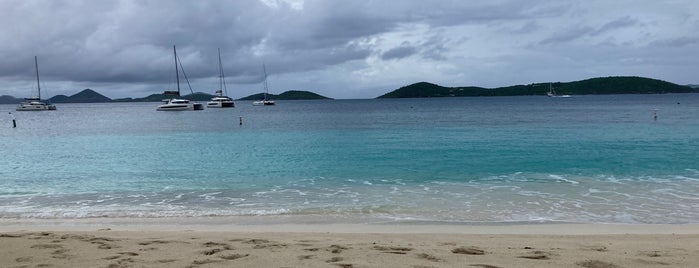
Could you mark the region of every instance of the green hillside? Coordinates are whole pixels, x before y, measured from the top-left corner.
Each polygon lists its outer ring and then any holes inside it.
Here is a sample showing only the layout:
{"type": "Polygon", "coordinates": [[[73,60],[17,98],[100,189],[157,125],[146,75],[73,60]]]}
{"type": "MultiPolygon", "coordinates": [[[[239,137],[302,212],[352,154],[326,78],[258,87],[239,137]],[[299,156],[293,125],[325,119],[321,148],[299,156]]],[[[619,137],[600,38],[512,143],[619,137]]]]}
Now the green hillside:
{"type": "Polygon", "coordinates": [[[7,95],[3,95],[1,96],[0,97],[0,104],[18,104],[23,100],[12,96],[7,95]]]}
{"type": "Polygon", "coordinates": [[[60,95],[54,96],[47,101],[54,103],[92,103],[109,102],[113,101],[111,99],[94,91],[90,89],[85,89],[80,92],[70,96],[60,95]]]}
{"type": "MultiPolygon", "coordinates": [[[[267,98],[271,100],[303,100],[326,99],[331,99],[329,98],[312,92],[306,91],[297,91],[293,90],[291,91],[287,91],[278,95],[271,94],[267,94],[267,98]]],[[[242,100],[247,100],[251,101],[260,100],[264,98],[264,93],[255,94],[239,99],[242,100]]]]}
{"type": "Polygon", "coordinates": [[[400,88],[378,97],[379,98],[413,98],[436,97],[459,97],[482,96],[507,96],[530,95],[545,95],[549,90],[549,84],[553,87],[558,94],[580,95],[595,94],[650,94],[673,93],[682,93],[699,92],[698,90],[690,87],[675,84],[660,80],[640,77],[607,77],[603,78],[594,78],[585,80],[570,82],[542,83],[537,83],[526,85],[519,85],[495,88],[467,87],[445,87],[425,82],[421,82],[400,88]]]}

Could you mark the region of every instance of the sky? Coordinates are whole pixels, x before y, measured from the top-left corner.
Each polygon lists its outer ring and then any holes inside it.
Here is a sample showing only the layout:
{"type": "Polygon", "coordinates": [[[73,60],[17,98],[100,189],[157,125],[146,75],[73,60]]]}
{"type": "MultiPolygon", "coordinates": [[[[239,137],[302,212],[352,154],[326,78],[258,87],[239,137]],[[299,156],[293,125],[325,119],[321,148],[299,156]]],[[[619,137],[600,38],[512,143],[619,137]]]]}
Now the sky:
{"type": "Polygon", "coordinates": [[[141,97],[174,89],[174,45],[194,92],[214,93],[219,86],[218,52],[220,48],[228,95],[239,98],[263,91],[263,62],[266,67],[270,94],[278,94],[288,90],[306,90],[337,99],[373,98],[403,86],[423,81],[451,87],[462,86],[495,87],[543,82],[565,82],[605,76],[641,76],[682,84],[699,84],[699,1],[693,0],[495,0],[487,1],[453,0],[434,1],[418,0],[181,0],[0,0],[0,95],[27,97],[36,94],[34,56],[38,57],[43,98],[61,94],[70,96],[88,87],[110,98],[141,97]]]}

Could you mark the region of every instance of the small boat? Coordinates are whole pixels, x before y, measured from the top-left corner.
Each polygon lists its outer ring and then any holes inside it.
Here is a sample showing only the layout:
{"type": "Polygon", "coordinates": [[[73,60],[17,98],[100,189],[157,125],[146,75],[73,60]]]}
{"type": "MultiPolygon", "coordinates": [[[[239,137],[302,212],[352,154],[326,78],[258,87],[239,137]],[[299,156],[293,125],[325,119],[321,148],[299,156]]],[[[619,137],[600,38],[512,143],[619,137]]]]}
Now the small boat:
{"type": "Polygon", "coordinates": [[[547,94],[548,97],[552,97],[565,98],[572,97],[569,95],[558,95],[555,91],[552,86],[552,83],[549,83],[549,92],[547,94]]]}
{"type": "Polygon", "coordinates": [[[265,91],[264,92],[264,97],[263,99],[258,101],[254,101],[252,104],[255,106],[266,106],[275,105],[275,103],[273,100],[269,100],[267,96],[268,92],[268,89],[267,76],[265,64],[263,62],[264,83],[263,81],[265,91]]]}
{"type": "Polygon", "coordinates": [[[16,110],[17,111],[39,111],[52,110],[56,110],[56,106],[52,104],[45,102],[41,100],[41,92],[38,67],[38,61],[35,55],[35,66],[37,82],[37,89],[38,95],[34,97],[26,98],[24,102],[20,103],[16,110]]]}
{"type": "Polygon", "coordinates": [[[212,101],[207,102],[207,107],[212,108],[230,108],[235,107],[233,99],[227,96],[227,88],[225,82],[224,74],[222,66],[220,52],[220,48],[218,51],[219,77],[219,88],[216,92],[216,95],[210,100],[212,101]]]}
{"type": "MultiPolygon", "coordinates": [[[[198,110],[204,110],[204,105],[200,103],[192,102],[188,100],[179,98],[180,96],[180,91],[179,74],[178,63],[181,64],[178,59],[175,46],[173,47],[175,66],[176,77],[177,91],[165,91],[164,94],[167,95],[171,95],[174,97],[167,99],[163,99],[164,104],[158,106],[156,110],[159,111],[175,111],[198,110]]],[[[186,80],[186,74],[183,69],[183,73],[186,80]]],[[[191,92],[191,86],[190,89],[191,92]]]]}

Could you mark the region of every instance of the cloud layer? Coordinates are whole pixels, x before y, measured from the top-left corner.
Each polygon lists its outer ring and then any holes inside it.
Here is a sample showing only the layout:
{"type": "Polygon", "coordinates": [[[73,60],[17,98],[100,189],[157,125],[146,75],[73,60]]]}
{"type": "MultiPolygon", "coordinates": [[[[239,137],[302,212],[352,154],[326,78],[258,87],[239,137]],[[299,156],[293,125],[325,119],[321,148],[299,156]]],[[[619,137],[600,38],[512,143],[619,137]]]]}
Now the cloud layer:
{"type": "Polygon", "coordinates": [[[490,87],[546,81],[569,81],[599,76],[622,75],[645,76],[682,84],[697,83],[699,44],[699,2],[690,0],[660,1],[526,1],[422,1],[258,0],[222,1],[88,1],[1,0],[0,33],[0,95],[29,96],[33,87],[33,56],[38,56],[42,80],[49,95],[64,94],[71,95],[85,88],[91,88],[110,97],[141,97],[168,89],[173,69],[172,46],[176,44],[179,56],[195,91],[214,93],[217,85],[217,47],[221,50],[230,95],[237,98],[262,91],[262,61],[267,65],[271,93],[289,90],[310,90],[333,98],[371,98],[412,82],[428,81],[448,86],[472,85],[490,87]]]}

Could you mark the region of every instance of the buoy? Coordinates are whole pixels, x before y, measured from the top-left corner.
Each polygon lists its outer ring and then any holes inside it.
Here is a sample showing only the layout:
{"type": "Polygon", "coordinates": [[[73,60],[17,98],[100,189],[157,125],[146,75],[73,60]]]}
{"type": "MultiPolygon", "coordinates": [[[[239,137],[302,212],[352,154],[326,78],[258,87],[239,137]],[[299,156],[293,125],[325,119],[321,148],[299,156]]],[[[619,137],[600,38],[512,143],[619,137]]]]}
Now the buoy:
{"type": "Polygon", "coordinates": [[[12,118],[13,128],[16,128],[16,119],[14,115],[10,112],[9,113],[12,118]]]}
{"type": "Polygon", "coordinates": [[[657,111],[654,111],[653,116],[654,120],[657,120],[657,111]]]}
{"type": "Polygon", "coordinates": [[[242,117],[241,115],[239,118],[239,125],[242,125],[243,124],[242,117]]]}

